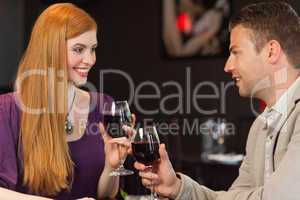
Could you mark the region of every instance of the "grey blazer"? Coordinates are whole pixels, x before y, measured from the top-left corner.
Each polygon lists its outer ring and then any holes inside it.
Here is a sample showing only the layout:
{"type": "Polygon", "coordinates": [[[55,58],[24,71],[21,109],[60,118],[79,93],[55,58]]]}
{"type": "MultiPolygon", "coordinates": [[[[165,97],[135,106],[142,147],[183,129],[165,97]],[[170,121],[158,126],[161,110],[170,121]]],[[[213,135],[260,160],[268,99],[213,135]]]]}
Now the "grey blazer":
{"type": "Polygon", "coordinates": [[[260,116],[255,120],[249,132],[246,148],[246,155],[239,170],[239,175],[228,191],[213,191],[206,187],[199,184],[181,173],[182,183],[179,194],[175,200],[300,200],[300,103],[298,103],[300,99],[300,84],[293,95],[288,99],[287,112],[286,116],[279,116],[278,122],[274,128],[265,128],[265,122],[260,116]],[[264,182],[265,154],[265,145],[266,137],[272,130],[276,139],[273,143],[273,154],[272,165],[274,170],[267,182],[264,182]]]}

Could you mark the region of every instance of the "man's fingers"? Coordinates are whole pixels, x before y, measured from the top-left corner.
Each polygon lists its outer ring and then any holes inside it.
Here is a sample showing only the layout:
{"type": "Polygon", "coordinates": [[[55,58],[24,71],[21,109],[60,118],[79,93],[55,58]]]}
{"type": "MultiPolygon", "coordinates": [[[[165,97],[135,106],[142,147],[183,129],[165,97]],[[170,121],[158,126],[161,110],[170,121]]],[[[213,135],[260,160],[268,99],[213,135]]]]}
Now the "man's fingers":
{"type": "Polygon", "coordinates": [[[155,182],[155,181],[143,178],[141,180],[143,185],[149,189],[152,190],[159,184],[155,182]]]}
{"type": "Polygon", "coordinates": [[[147,167],[141,163],[137,162],[136,163],[135,161],[134,166],[137,170],[142,171],[146,169],[147,167]]]}
{"type": "Polygon", "coordinates": [[[157,174],[150,172],[148,172],[140,171],[139,174],[140,177],[155,181],[156,183],[159,178],[157,174]]]}
{"type": "Polygon", "coordinates": [[[168,154],[166,150],[165,144],[160,144],[159,150],[160,158],[161,160],[166,161],[164,160],[169,160],[168,154]]]}
{"type": "Polygon", "coordinates": [[[142,184],[146,187],[151,187],[152,185],[152,184],[151,180],[145,179],[140,179],[142,180],[142,184]]]}

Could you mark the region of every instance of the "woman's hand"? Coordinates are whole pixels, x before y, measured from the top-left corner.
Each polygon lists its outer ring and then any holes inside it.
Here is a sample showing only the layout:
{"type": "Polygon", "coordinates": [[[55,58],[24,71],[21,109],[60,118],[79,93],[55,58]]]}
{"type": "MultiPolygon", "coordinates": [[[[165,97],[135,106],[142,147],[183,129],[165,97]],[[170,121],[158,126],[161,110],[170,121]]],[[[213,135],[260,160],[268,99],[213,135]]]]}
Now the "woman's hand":
{"type": "Polygon", "coordinates": [[[132,114],[131,117],[132,120],[131,127],[134,128],[136,123],[136,118],[135,114],[132,114]]]}
{"type": "Polygon", "coordinates": [[[131,145],[131,144],[128,138],[127,137],[113,138],[110,136],[108,134],[105,129],[103,124],[99,122],[99,126],[100,132],[103,138],[105,146],[105,150],[106,164],[107,165],[111,168],[114,169],[118,168],[121,160],[127,156],[127,150],[130,149],[131,145]]]}
{"type": "Polygon", "coordinates": [[[122,160],[126,158],[127,154],[129,154],[132,152],[130,139],[133,135],[135,131],[134,131],[133,127],[134,127],[136,122],[136,118],[134,114],[132,114],[132,121],[131,126],[126,126],[125,124],[122,128],[125,132],[127,135],[127,137],[113,138],[107,133],[105,128],[103,124],[99,122],[99,128],[105,144],[106,165],[111,168],[114,169],[118,168],[122,160]]]}

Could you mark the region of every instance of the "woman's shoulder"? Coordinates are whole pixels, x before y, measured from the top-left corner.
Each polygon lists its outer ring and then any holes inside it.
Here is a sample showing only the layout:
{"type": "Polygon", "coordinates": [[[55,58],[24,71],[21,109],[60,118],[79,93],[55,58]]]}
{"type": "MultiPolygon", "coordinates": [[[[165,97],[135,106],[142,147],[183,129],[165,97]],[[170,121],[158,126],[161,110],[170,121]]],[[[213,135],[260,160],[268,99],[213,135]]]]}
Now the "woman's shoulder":
{"type": "Polygon", "coordinates": [[[103,93],[95,92],[90,92],[91,102],[92,103],[96,104],[98,106],[103,107],[103,106],[111,104],[113,102],[113,98],[109,95],[103,93]]]}
{"type": "Polygon", "coordinates": [[[13,111],[18,112],[19,110],[17,104],[17,96],[15,92],[10,92],[12,93],[8,93],[2,94],[0,96],[0,111],[4,113],[11,112],[13,111]]]}
{"type": "Polygon", "coordinates": [[[15,95],[15,92],[11,92],[9,93],[0,94],[0,103],[5,102],[10,102],[14,101],[16,93],[15,95]]]}
{"type": "Polygon", "coordinates": [[[20,117],[20,113],[21,113],[17,103],[17,96],[15,92],[10,93],[2,94],[0,96],[0,122],[1,120],[0,129],[0,138],[3,139],[3,137],[12,136],[13,136],[15,142],[16,141],[17,141],[19,129],[20,117]]]}
{"type": "Polygon", "coordinates": [[[104,110],[107,110],[107,108],[111,107],[112,101],[113,103],[113,98],[110,96],[106,94],[97,92],[89,92],[90,96],[90,111],[96,115],[98,116],[96,117],[100,120],[104,110]]]}

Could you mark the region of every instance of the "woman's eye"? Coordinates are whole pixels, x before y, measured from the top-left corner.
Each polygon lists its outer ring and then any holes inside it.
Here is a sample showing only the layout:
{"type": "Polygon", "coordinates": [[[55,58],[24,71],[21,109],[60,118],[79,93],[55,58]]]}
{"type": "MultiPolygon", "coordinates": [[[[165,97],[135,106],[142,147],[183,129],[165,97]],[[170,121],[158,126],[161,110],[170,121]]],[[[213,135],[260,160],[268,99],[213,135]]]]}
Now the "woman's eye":
{"type": "Polygon", "coordinates": [[[83,48],[74,48],[73,51],[79,54],[83,52],[83,48]]]}

